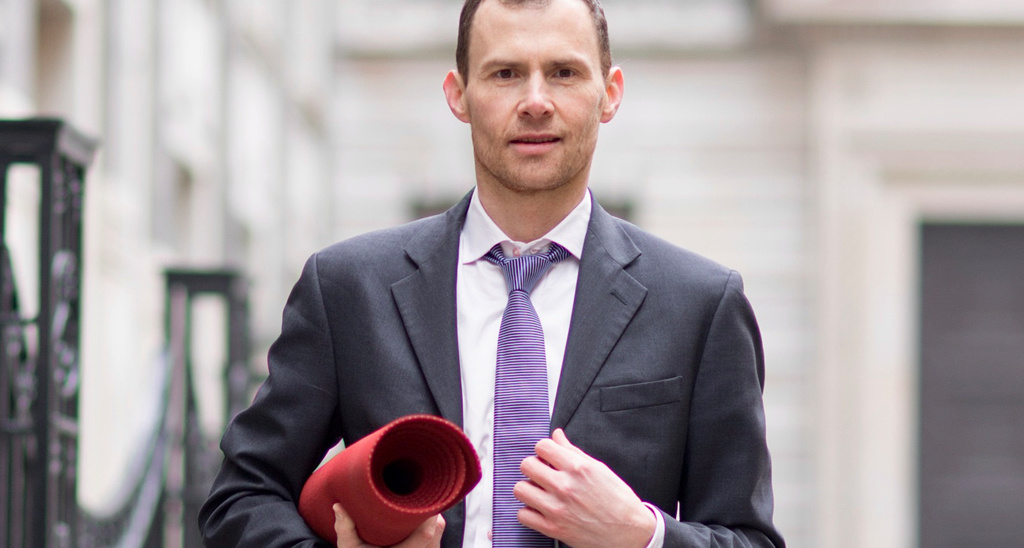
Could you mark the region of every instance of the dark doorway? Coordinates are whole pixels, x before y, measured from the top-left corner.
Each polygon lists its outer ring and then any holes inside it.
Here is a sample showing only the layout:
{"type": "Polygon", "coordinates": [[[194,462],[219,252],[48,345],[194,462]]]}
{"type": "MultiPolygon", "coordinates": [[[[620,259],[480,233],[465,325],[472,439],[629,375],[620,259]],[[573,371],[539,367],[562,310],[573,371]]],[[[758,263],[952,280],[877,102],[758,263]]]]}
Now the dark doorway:
{"type": "Polygon", "coordinates": [[[1024,225],[981,225],[925,224],[922,228],[920,509],[921,548],[1002,548],[1021,545],[1024,534],[1024,225]]]}

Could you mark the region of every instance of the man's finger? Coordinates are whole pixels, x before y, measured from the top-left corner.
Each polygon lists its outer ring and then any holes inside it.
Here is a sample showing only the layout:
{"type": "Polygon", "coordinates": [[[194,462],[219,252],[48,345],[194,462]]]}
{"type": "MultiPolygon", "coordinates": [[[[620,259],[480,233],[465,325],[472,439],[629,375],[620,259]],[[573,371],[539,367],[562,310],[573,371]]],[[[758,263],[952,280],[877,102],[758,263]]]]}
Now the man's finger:
{"type": "Polygon", "coordinates": [[[587,454],[570,442],[565,434],[563,429],[557,427],[552,434],[551,439],[561,446],[574,451],[580,454],[587,454]]]}
{"type": "Polygon", "coordinates": [[[535,456],[524,459],[521,465],[520,469],[522,473],[527,479],[536,484],[539,488],[547,490],[553,487],[557,477],[558,471],[539,458],[535,456]]]}
{"type": "Polygon", "coordinates": [[[551,438],[542,439],[536,444],[535,449],[536,455],[545,462],[549,464],[551,468],[562,471],[570,469],[578,465],[581,457],[586,458],[586,453],[571,444],[560,429],[556,429],[551,438]]]}
{"type": "Polygon", "coordinates": [[[364,545],[356,531],[354,522],[344,509],[340,503],[336,503],[332,506],[335,516],[335,524],[334,526],[337,537],[337,546],[341,548],[364,545]]]}
{"type": "Polygon", "coordinates": [[[543,514],[549,511],[552,507],[558,503],[558,499],[544,486],[533,481],[520,481],[515,484],[513,491],[514,496],[527,507],[539,512],[543,514]]]}
{"type": "Polygon", "coordinates": [[[514,488],[514,494],[517,499],[524,504],[524,508],[519,510],[517,516],[520,523],[525,526],[538,531],[547,536],[552,536],[556,533],[552,528],[552,521],[548,515],[557,512],[559,508],[564,508],[558,497],[547,490],[531,481],[519,481],[514,488]]]}

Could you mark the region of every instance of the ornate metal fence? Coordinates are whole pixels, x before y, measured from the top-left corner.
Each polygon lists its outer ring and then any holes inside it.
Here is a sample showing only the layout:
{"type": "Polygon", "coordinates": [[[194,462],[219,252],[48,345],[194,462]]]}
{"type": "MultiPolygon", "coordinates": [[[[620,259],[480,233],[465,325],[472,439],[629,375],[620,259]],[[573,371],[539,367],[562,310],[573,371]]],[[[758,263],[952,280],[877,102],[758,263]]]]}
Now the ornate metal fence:
{"type": "Polygon", "coordinates": [[[166,275],[166,357],[158,364],[163,374],[161,413],[145,446],[138,448],[137,457],[126,475],[124,505],[110,516],[92,516],[77,505],[78,398],[81,379],[79,367],[79,311],[81,276],[83,177],[96,143],[57,119],[35,119],[0,122],[0,422],[0,548],[125,547],[200,546],[196,521],[200,504],[206,495],[221,456],[214,440],[206,439],[199,427],[191,364],[191,300],[198,295],[220,296],[227,305],[225,386],[228,419],[248,403],[256,378],[249,369],[247,286],[240,273],[228,271],[167,270],[166,275]],[[20,302],[6,231],[8,171],[12,164],[32,164],[39,168],[39,287],[38,314],[27,318],[20,302]]]}
{"type": "Polygon", "coordinates": [[[0,497],[0,544],[10,547],[71,547],[77,534],[76,471],[78,439],[79,357],[79,316],[84,172],[93,157],[96,143],[60,121],[53,118],[3,122],[0,126],[0,196],[6,198],[9,167],[17,163],[37,165],[40,173],[39,244],[39,296],[37,317],[22,317],[7,244],[5,207],[0,209],[0,228],[3,238],[0,312],[2,329],[0,353],[0,497]]]}

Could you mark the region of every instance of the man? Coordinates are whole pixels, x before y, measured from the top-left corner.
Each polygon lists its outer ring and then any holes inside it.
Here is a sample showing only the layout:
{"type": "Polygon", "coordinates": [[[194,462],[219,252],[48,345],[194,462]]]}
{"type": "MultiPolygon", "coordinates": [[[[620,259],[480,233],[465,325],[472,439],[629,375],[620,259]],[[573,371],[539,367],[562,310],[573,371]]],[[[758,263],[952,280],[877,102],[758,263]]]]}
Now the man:
{"type": "MultiPolygon", "coordinates": [[[[453,114],[471,127],[477,182],[474,192],[445,214],[336,244],[310,257],[285,309],[282,332],[269,354],[270,375],[251,406],[228,426],[222,444],[226,459],[200,519],[209,546],[311,546],[320,543],[297,514],[294,504],[307,477],[339,438],[350,444],[401,415],[435,413],[463,426],[480,454],[485,477],[463,504],[427,521],[399,546],[511,546],[496,526],[500,498],[515,495],[517,530],[574,547],[781,547],[784,543],[772,524],[772,493],[762,405],[763,363],[759,332],[737,274],[611,217],[591,198],[587,184],[599,126],[615,116],[625,87],[621,69],[612,66],[604,16],[596,0],[468,0],[461,17],[456,70],[448,74],[442,87],[453,114]],[[535,443],[534,453],[518,461],[523,478],[506,490],[497,480],[496,362],[501,363],[502,311],[512,305],[501,266],[514,258],[550,254],[563,250],[528,294],[542,329],[551,434],[535,443]]],[[[338,546],[364,546],[343,508],[335,504],[338,546]]]]}

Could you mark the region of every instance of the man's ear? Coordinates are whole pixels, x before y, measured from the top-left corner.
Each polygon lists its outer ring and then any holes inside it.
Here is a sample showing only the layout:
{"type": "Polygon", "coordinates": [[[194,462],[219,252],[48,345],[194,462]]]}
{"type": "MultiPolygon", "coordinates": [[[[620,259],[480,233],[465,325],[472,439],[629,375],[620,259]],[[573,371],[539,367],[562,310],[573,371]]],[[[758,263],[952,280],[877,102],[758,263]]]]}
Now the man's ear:
{"type": "Polygon", "coordinates": [[[624,79],[622,71],[620,67],[616,66],[610,69],[608,77],[606,81],[606,101],[602,113],[601,122],[606,123],[612,120],[617,112],[622,100],[624,92],[624,79]]]}
{"type": "Polygon", "coordinates": [[[449,107],[456,118],[465,123],[469,123],[470,119],[469,117],[465,99],[465,88],[463,80],[461,76],[456,70],[452,70],[446,76],[443,83],[443,88],[449,107]]]}

